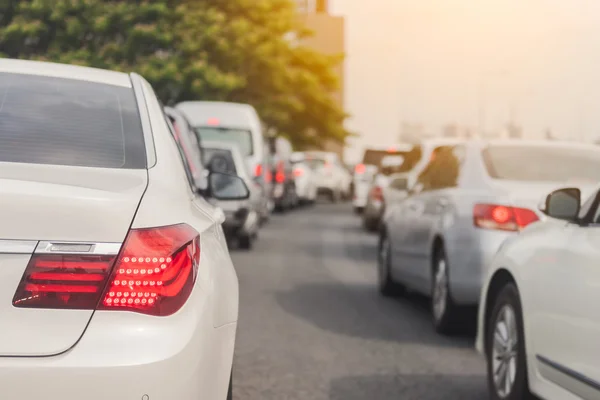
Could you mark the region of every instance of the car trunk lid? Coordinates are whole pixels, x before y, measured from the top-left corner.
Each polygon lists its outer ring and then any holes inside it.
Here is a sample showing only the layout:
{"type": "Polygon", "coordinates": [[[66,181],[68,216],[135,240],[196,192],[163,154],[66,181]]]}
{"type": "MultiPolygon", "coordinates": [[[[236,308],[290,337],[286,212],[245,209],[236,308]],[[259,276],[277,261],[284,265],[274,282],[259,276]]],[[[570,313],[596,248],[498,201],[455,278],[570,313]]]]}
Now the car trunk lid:
{"type": "Polygon", "coordinates": [[[13,306],[13,297],[35,249],[55,244],[72,252],[74,242],[85,248],[103,247],[111,243],[113,253],[117,252],[127,233],[147,184],[147,170],[128,169],[78,168],[46,165],[3,163],[0,172],[0,304],[2,327],[0,331],[0,356],[44,356],[53,355],[66,351],[76,343],[83,334],[94,310],[20,308],[13,306]]]}

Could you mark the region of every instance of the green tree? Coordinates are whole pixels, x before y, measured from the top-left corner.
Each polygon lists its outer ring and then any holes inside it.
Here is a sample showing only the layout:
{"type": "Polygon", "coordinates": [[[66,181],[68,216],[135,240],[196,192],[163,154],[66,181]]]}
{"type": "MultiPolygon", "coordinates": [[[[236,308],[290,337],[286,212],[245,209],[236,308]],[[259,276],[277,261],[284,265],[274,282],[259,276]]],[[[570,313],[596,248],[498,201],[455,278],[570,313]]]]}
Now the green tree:
{"type": "Polygon", "coordinates": [[[317,145],[329,139],[343,142],[348,133],[343,126],[346,115],[329,96],[339,85],[332,69],[341,57],[327,57],[303,47],[295,46],[285,36],[291,32],[301,36],[308,33],[296,22],[294,4],[289,0],[111,0],[0,0],[0,54],[7,57],[45,60],[136,72],[149,79],[164,103],[171,104],[184,100],[218,100],[250,103],[256,107],[266,126],[287,137],[298,147],[317,145]]]}

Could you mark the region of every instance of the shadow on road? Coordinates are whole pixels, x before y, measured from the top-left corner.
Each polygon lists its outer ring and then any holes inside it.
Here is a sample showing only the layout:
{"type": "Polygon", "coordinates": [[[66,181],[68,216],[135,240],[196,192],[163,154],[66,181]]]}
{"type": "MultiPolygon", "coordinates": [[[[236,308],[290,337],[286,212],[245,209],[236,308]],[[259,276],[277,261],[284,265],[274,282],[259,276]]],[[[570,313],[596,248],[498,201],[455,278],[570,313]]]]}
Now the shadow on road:
{"type": "Polygon", "coordinates": [[[488,399],[485,379],[481,376],[439,375],[414,375],[389,375],[355,376],[346,377],[335,380],[331,383],[329,399],[334,400],[362,400],[366,399],[375,400],[480,400],[488,399]]]}
{"type": "Polygon", "coordinates": [[[400,300],[381,298],[373,285],[353,285],[313,283],[295,286],[292,290],[276,293],[275,297],[278,303],[286,312],[304,320],[323,330],[337,334],[365,339],[423,344],[446,347],[473,348],[473,337],[469,335],[449,338],[440,336],[433,331],[426,300],[414,296],[400,300]]]}

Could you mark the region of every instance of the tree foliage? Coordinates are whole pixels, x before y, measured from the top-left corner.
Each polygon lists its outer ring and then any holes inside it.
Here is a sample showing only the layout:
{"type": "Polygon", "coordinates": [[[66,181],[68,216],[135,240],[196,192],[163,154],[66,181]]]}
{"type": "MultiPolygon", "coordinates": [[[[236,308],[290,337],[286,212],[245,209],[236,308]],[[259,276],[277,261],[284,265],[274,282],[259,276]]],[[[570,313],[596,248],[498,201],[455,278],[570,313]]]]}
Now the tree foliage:
{"type": "Polygon", "coordinates": [[[296,21],[294,4],[289,0],[27,0],[0,0],[0,54],[5,57],[43,60],[138,72],[151,82],[163,102],[170,104],[185,100],[217,100],[250,103],[256,107],[266,126],[289,138],[294,145],[301,147],[317,145],[328,139],[343,142],[348,133],[343,126],[346,115],[329,95],[337,89],[338,82],[332,68],[342,59],[321,54],[287,40],[289,34],[305,35],[307,31],[296,21]]]}

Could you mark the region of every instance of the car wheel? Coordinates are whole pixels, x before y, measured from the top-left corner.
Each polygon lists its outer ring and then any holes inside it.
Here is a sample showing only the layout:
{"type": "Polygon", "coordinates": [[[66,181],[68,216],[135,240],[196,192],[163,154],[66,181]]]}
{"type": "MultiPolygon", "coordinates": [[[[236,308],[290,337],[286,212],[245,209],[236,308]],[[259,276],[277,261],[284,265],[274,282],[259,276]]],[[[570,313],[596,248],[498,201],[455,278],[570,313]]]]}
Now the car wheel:
{"type": "Polygon", "coordinates": [[[381,294],[386,297],[393,297],[401,295],[404,291],[404,287],[393,280],[391,269],[391,246],[387,234],[382,234],[380,240],[378,256],[378,287],[381,294]]]}
{"type": "Polygon", "coordinates": [[[373,218],[369,218],[365,217],[363,220],[363,225],[365,229],[369,232],[376,232],[379,228],[379,222],[377,219],[373,218]]]}
{"type": "Polygon", "coordinates": [[[499,400],[536,399],[529,390],[522,311],[518,290],[514,284],[508,283],[500,292],[495,301],[492,313],[488,316],[486,336],[486,350],[488,385],[491,400],[499,400]]]}
{"type": "Polygon", "coordinates": [[[354,208],[354,213],[358,215],[359,215],[363,214],[364,210],[364,207],[360,207],[356,206],[354,208]]]}
{"type": "Polygon", "coordinates": [[[432,270],[432,291],[431,308],[433,324],[436,331],[442,334],[450,334],[455,332],[458,327],[458,317],[460,313],[459,307],[456,306],[451,298],[449,280],[449,267],[446,255],[442,246],[434,253],[434,264],[432,270]]]}
{"type": "Polygon", "coordinates": [[[238,244],[239,248],[246,250],[250,250],[252,247],[253,243],[253,239],[251,235],[243,235],[238,238],[238,244]]]}

